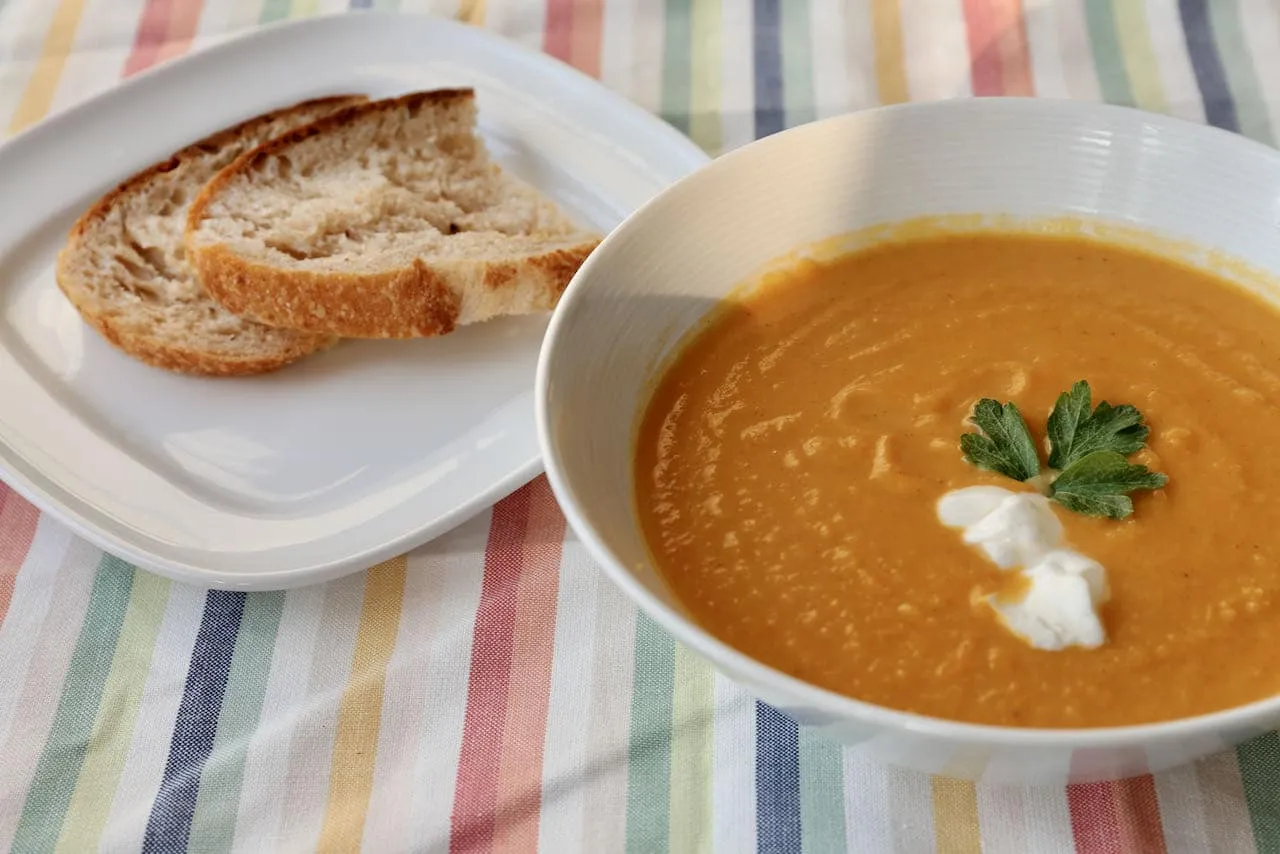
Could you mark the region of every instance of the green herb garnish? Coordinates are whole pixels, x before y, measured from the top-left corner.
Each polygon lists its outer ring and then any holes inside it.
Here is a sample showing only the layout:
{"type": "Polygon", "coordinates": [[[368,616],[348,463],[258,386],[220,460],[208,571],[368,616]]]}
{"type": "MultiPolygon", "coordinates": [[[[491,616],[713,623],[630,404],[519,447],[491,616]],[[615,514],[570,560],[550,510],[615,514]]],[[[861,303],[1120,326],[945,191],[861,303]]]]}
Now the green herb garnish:
{"type": "Polygon", "coordinates": [[[1040,465],[1036,449],[1025,421],[1013,402],[1002,405],[993,399],[983,399],[978,402],[970,419],[982,432],[961,435],[961,447],[967,461],[981,468],[990,470],[1019,481],[1026,481],[1039,473],[1040,465]]]}
{"type": "MultiPolygon", "coordinates": [[[[1130,492],[1161,488],[1168,482],[1165,475],[1128,462],[1126,457],[1142,448],[1149,433],[1140,412],[1131,405],[1114,406],[1104,401],[1093,409],[1090,386],[1082,380],[1058,398],[1047,424],[1050,447],[1047,496],[1068,510],[1092,516],[1123,520],[1134,512],[1130,492]]],[[[970,421],[982,432],[962,434],[960,443],[967,462],[1022,482],[1041,477],[1040,461],[1025,420],[1013,403],[1002,404],[986,397],[977,403],[970,421]]]]}
{"type": "Polygon", "coordinates": [[[1133,505],[1128,493],[1141,489],[1157,489],[1165,485],[1167,478],[1164,474],[1149,471],[1145,466],[1129,463],[1121,453],[1109,450],[1098,450],[1074,461],[1053,480],[1049,488],[1050,498],[1070,510],[1087,515],[1123,520],[1133,512],[1133,505]]]}
{"type": "Polygon", "coordinates": [[[1070,390],[1060,395],[1048,420],[1047,429],[1051,447],[1048,463],[1049,468],[1062,471],[1096,451],[1109,450],[1126,457],[1142,447],[1149,433],[1140,412],[1131,405],[1112,406],[1104,401],[1091,411],[1091,391],[1087,381],[1078,381],[1070,390]]]}

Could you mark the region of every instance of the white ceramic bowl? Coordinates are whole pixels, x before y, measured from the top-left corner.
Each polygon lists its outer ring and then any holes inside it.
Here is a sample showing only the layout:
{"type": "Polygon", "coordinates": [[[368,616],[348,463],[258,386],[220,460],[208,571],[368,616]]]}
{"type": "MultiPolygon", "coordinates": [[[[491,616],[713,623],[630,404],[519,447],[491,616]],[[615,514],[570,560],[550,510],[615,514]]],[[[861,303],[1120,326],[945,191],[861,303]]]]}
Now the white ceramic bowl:
{"type": "Polygon", "coordinates": [[[1127,224],[1222,252],[1267,271],[1280,271],[1280,153],[1225,132],[1122,108],[1046,100],[980,99],[891,107],[825,120],[775,135],[728,154],[667,189],[616,229],[583,266],[562,299],[545,338],[537,379],[537,417],[547,475],[570,523],[614,582],[668,632],[760,698],[837,739],[861,745],[890,762],[922,771],[1016,783],[1056,783],[1105,779],[1163,770],[1224,748],[1280,724],[1280,699],[1164,724],[1086,730],[1043,730],[978,726],[907,714],[849,699],[789,677],[723,644],[688,619],[655,572],[633,509],[633,431],[655,372],[686,331],[721,297],[775,260],[810,243],[866,227],[926,215],[976,213],[1021,217],[1086,216],[1127,224]]]}

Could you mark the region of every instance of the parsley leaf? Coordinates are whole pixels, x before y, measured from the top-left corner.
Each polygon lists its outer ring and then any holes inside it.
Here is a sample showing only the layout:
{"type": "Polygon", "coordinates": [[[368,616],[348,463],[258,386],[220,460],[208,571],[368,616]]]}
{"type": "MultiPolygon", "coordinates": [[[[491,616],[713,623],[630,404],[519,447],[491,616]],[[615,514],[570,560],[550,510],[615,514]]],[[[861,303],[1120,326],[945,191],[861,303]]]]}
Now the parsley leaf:
{"type": "Polygon", "coordinates": [[[1131,405],[1113,406],[1105,400],[1093,408],[1089,383],[1081,380],[1059,396],[1048,419],[1047,430],[1050,447],[1046,477],[1040,477],[1040,460],[1026,423],[1015,404],[984,398],[978,402],[970,419],[981,432],[962,434],[960,442],[966,462],[1020,481],[1029,481],[1055,502],[1069,510],[1086,515],[1124,520],[1133,513],[1132,491],[1160,489],[1167,483],[1168,476],[1128,462],[1126,457],[1142,448],[1149,433],[1141,413],[1131,405]],[[1042,481],[1053,478],[1047,486],[1042,481]]]}
{"type": "Polygon", "coordinates": [[[1048,420],[1048,433],[1051,449],[1048,461],[1049,468],[1063,471],[1097,451],[1111,451],[1123,457],[1135,452],[1143,446],[1149,432],[1140,412],[1131,405],[1113,406],[1104,400],[1091,410],[1091,391],[1087,381],[1078,381],[1070,390],[1060,395],[1048,420]]]}
{"type": "Polygon", "coordinates": [[[1055,479],[1050,487],[1050,498],[1070,510],[1088,515],[1119,519],[1127,518],[1133,511],[1133,504],[1127,493],[1142,489],[1159,489],[1168,482],[1165,474],[1150,471],[1144,466],[1129,463],[1121,453],[1113,450],[1096,450],[1083,457],[1075,459],[1055,479]]]}
{"type": "Polygon", "coordinates": [[[960,444],[966,460],[979,468],[990,470],[1019,481],[1024,481],[1039,474],[1040,466],[1037,452],[1025,421],[1017,408],[1012,402],[1002,405],[996,400],[985,398],[978,401],[970,420],[982,433],[966,433],[961,436],[960,444]]]}

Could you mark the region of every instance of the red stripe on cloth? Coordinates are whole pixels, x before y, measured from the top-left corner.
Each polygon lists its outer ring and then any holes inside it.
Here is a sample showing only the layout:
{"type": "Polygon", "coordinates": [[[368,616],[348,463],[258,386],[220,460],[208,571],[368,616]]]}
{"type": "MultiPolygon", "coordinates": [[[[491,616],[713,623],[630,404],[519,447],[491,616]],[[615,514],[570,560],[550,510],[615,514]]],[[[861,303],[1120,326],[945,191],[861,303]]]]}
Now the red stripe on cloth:
{"type": "Polygon", "coordinates": [[[551,670],[556,596],[564,523],[544,478],[539,478],[496,505],[486,550],[484,574],[473,637],[469,684],[451,824],[451,853],[484,854],[497,850],[530,850],[536,846],[541,789],[542,750],[551,670]]]}
{"type": "Polygon", "coordinates": [[[1004,94],[1010,96],[1034,96],[1034,81],[1032,73],[1029,43],[1027,37],[1022,0],[996,0],[1000,4],[1001,26],[998,44],[1001,53],[1004,83],[1004,94]]]}
{"type": "Polygon", "coordinates": [[[571,62],[572,58],[573,29],[574,25],[574,0],[547,0],[544,32],[543,51],[565,62],[571,62]]]}
{"type": "Polygon", "coordinates": [[[599,77],[603,26],[603,0],[548,0],[543,50],[594,77],[599,77]]]}
{"type": "Polygon", "coordinates": [[[1166,849],[1153,777],[1147,775],[1119,781],[1071,785],[1066,789],[1076,850],[1081,854],[1163,854],[1166,849]]]}
{"type": "Polygon", "coordinates": [[[1079,854],[1124,854],[1115,799],[1111,793],[1112,783],[1073,784],[1067,787],[1067,796],[1072,828],[1076,849],[1079,854]]]}
{"type": "Polygon", "coordinates": [[[1002,57],[998,48],[998,17],[993,6],[993,0],[964,0],[963,9],[970,59],[971,86],[975,95],[983,96],[1003,94],[1004,74],[1002,57]]]}
{"type": "Polygon", "coordinates": [[[0,623],[2,623],[9,607],[17,577],[31,546],[39,517],[39,511],[5,484],[0,483],[0,623]]]}
{"type": "Polygon", "coordinates": [[[963,6],[970,57],[971,83],[974,95],[982,96],[1004,95],[1025,96],[1034,94],[1034,89],[1021,0],[964,0],[963,6]]]}
{"type": "Polygon", "coordinates": [[[134,44],[130,54],[126,60],[123,73],[126,77],[146,69],[156,62],[161,48],[167,38],[170,18],[175,0],[147,0],[135,34],[134,44]]]}
{"type": "Polygon", "coordinates": [[[496,828],[495,851],[519,853],[537,851],[541,800],[543,759],[553,660],[556,611],[565,522],[546,479],[540,477],[524,488],[529,494],[529,512],[522,552],[523,570],[519,580],[511,674],[499,782],[498,824],[496,828]]]}
{"type": "Polygon", "coordinates": [[[473,635],[468,692],[451,823],[450,851],[478,854],[492,850],[504,726],[510,682],[519,575],[521,570],[521,547],[529,521],[529,493],[525,487],[495,506],[487,544],[481,592],[473,635]]]}
{"type": "Polygon", "coordinates": [[[158,52],[157,61],[164,61],[184,54],[190,47],[196,32],[203,7],[203,0],[185,0],[172,10],[169,19],[166,38],[158,52]]]}
{"type": "Polygon", "coordinates": [[[1166,854],[1166,846],[1160,814],[1159,802],[1152,775],[1146,775],[1118,781],[1112,789],[1117,802],[1117,814],[1120,821],[1124,851],[1136,854],[1166,854]]]}

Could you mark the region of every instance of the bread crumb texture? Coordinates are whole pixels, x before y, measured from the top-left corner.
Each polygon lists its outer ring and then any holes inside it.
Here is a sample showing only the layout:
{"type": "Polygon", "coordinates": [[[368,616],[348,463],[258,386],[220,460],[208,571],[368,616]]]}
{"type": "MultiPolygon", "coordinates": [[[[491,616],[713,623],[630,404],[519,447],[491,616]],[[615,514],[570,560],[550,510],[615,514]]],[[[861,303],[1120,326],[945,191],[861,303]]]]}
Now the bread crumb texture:
{"type": "Polygon", "coordinates": [[[117,348],[159,368],[204,375],[242,375],[270,371],[332,344],[333,336],[271,327],[238,316],[210,297],[185,253],[184,234],[189,207],[206,183],[240,156],[271,139],[364,99],[360,96],[335,96],[306,102],[258,116],[195,143],[128,179],[89,208],[74,225],[56,264],[56,282],[84,319],[117,348]]]}
{"type": "Polygon", "coordinates": [[[271,141],[235,162],[209,183],[189,213],[187,243],[206,289],[230,311],[276,326],[347,337],[412,337],[443,334],[461,325],[502,315],[551,310],[571,277],[599,241],[599,235],[576,226],[554,203],[492,162],[476,130],[476,102],[471,89],[417,92],[397,98],[353,105],[271,141]]]}

